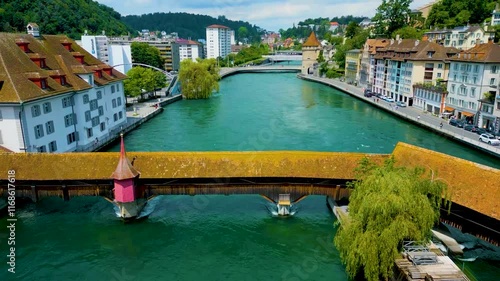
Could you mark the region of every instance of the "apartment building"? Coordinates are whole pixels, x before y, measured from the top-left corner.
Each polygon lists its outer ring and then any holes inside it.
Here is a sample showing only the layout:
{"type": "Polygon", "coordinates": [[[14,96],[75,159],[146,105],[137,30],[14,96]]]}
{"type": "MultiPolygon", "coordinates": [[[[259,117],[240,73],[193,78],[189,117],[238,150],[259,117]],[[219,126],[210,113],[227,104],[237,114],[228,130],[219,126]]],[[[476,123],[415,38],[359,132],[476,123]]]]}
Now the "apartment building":
{"type": "Polygon", "coordinates": [[[359,49],[354,49],[346,52],[345,67],[345,80],[348,82],[357,84],[359,80],[359,70],[361,62],[361,50],[359,49]]]}
{"type": "Polygon", "coordinates": [[[488,31],[477,25],[471,26],[464,26],[458,27],[451,29],[447,29],[433,30],[425,33],[425,36],[427,36],[429,41],[435,42],[442,45],[446,47],[454,47],[460,50],[465,50],[469,49],[473,47],[477,44],[482,44],[488,42],[489,38],[494,38],[495,31],[488,31]]]}
{"type": "Polygon", "coordinates": [[[435,81],[446,80],[448,76],[449,64],[448,60],[459,51],[454,48],[447,48],[436,43],[427,41],[425,36],[423,40],[409,39],[391,39],[390,43],[385,48],[381,48],[374,56],[373,64],[374,74],[374,83],[372,90],[376,93],[380,93],[393,98],[397,101],[407,102],[410,107],[414,104],[413,85],[417,83],[437,83],[435,81]]]}
{"type": "Polygon", "coordinates": [[[211,25],[206,28],[207,55],[207,58],[217,58],[219,57],[224,58],[231,53],[231,42],[232,30],[228,27],[220,25],[211,25]]]}
{"type": "Polygon", "coordinates": [[[367,39],[364,45],[362,52],[361,58],[361,62],[359,74],[359,83],[363,86],[370,89],[374,81],[374,56],[378,50],[385,47],[390,43],[390,39],[367,39]]]}
{"type": "Polygon", "coordinates": [[[81,40],[77,43],[85,49],[89,53],[99,60],[111,66],[116,66],[115,69],[123,73],[127,73],[132,67],[131,63],[132,63],[131,51],[130,42],[123,43],[119,44],[115,43],[112,43],[108,37],[104,35],[90,35],[86,34],[81,36],[81,40]]]}
{"type": "Polygon", "coordinates": [[[182,61],[186,59],[191,59],[189,60],[195,61],[199,58],[203,58],[203,49],[200,43],[196,42],[197,41],[182,39],[178,39],[175,44],[175,48],[178,49],[179,56],[179,60],[182,61]]]}
{"type": "Polygon", "coordinates": [[[492,127],[497,133],[500,128],[500,101],[498,90],[500,79],[500,46],[494,43],[491,39],[488,43],[478,45],[466,51],[462,51],[450,59],[450,69],[448,85],[448,94],[446,106],[457,118],[466,118],[474,122],[478,126],[491,129],[492,127]]]}
{"type": "Polygon", "coordinates": [[[0,33],[0,56],[3,62],[0,66],[0,147],[15,152],[64,152],[80,150],[89,150],[99,139],[103,139],[119,129],[126,122],[125,99],[123,89],[123,80],[127,77],[94,57],[66,36],[50,35],[40,35],[37,25],[28,24],[28,34],[0,33]]]}

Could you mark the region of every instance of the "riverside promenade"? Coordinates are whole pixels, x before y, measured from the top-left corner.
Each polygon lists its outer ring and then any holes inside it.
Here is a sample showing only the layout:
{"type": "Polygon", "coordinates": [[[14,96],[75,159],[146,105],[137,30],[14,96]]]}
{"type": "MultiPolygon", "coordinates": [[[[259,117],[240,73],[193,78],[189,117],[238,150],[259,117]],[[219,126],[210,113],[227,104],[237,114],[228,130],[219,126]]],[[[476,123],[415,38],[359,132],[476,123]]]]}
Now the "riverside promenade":
{"type": "Polygon", "coordinates": [[[434,116],[430,113],[414,107],[395,107],[396,103],[390,103],[380,99],[377,103],[377,99],[372,97],[370,98],[364,96],[364,92],[362,88],[342,82],[338,79],[323,78],[310,75],[299,74],[298,77],[305,80],[317,82],[336,88],[350,95],[373,105],[390,113],[413,123],[419,126],[426,128],[443,136],[479,149],[492,155],[500,158],[500,146],[492,146],[486,143],[479,141],[479,135],[475,133],[467,131],[462,128],[460,128],[449,125],[447,120],[434,116]],[[440,123],[444,124],[442,128],[440,128],[440,123]]]}

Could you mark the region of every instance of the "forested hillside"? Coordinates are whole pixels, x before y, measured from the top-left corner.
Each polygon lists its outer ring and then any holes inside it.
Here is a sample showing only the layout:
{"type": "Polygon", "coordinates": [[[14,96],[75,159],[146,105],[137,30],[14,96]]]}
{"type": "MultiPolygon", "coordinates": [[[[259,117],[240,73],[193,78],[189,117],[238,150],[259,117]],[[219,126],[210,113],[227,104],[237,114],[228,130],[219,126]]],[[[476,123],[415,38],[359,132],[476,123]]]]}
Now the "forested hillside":
{"type": "Polygon", "coordinates": [[[152,13],[154,14],[135,15],[131,15],[123,17],[122,20],[129,26],[136,30],[147,29],[151,31],[164,31],[168,33],[177,32],[181,38],[190,38],[194,40],[201,39],[205,39],[206,35],[206,27],[213,24],[218,24],[226,26],[235,31],[235,36],[239,41],[243,41],[244,38],[248,38],[248,43],[260,41],[260,36],[264,30],[247,22],[229,20],[222,16],[215,18],[205,15],[198,15],[186,13],[152,13]],[[240,29],[240,27],[244,27],[244,29],[240,29]],[[245,32],[248,34],[240,34],[245,32]]]}
{"type": "Polygon", "coordinates": [[[285,30],[283,29],[278,30],[283,38],[303,38],[309,35],[311,30],[309,25],[316,25],[315,30],[317,37],[324,38],[326,34],[330,27],[330,22],[337,22],[341,25],[346,25],[352,22],[360,23],[365,17],[357,17],[350,15],[346,16],[336,17],[330,18],[316,18],[312,19],[310,18],[299,22],[298,26],[292,25],[294,26],[285,30]]]}
{"type": "Polygon", "coordinates": [[[126,34],[131,30],[125,24],[120,21],[121,15],[111,8],[91,0],[2,0],[0,3],[0,31],[7,32],[25,32],[26,24],[33,21],[39,25],[42,33],[47,34],[65,34],[75,39],[79,39],[82,33],[86,30],[91,34],[101,34],[103,29],[107,35],[121,35],[126,34]]]}
{"type": "Polygon", "coordinates": [[[444,27],[451,28],[468,24],[481,24],[486,20],[491,18],[492,11],[495,9],[496,1],[494,0],[443,0],[433,5],[433,6],[426,22],[426,27],[435,27],[442,28],[444,27]]]}

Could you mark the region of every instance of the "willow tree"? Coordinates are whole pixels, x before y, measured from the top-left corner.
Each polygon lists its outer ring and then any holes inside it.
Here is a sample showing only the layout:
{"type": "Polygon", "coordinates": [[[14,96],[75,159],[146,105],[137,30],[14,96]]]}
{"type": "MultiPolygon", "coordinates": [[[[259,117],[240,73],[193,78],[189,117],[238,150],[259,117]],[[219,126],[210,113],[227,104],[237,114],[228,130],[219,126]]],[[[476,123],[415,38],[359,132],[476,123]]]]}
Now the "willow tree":
{"type": "Polygon", "coordinates": [[[190,60],[184,60],[181,62],[179,74],[179,80],[183,97],[187,99],[205,99],[210,97],[214,91],[219,91],[219,86],[218,82],[219,78],[219,68],[217,67],[217,63],[215,59],[206,59],[204,60],[198,60],[194,62],[190,60]]]}
{"type": "Polygon", "coordinates": [[[335,245],[339,250],[341,259],[346,266],[347,273],[353,278],[362,273],[368,281],[388,280],[392,275],[395,260],[400,254],[403,240],[423,241],[430,238],[432,227],[438,222],[442,200],[447,188],[443,182],[435,179],[420,168],[395,167],[393,157],[382,165],[378,166],[365,159],[357,169],[358,179],[352,183],[353,191],[349,199],[349,218],[341,226],[335,237],[335,245]]]}

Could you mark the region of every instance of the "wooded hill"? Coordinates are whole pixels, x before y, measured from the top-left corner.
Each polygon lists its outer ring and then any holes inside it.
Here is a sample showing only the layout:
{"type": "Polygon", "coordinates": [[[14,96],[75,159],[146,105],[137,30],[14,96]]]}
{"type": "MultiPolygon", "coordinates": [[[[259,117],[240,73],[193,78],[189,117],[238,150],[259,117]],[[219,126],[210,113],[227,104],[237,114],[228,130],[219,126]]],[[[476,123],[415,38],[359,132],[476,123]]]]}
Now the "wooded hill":
{"type": "Polygon", "coordinates": [[[261,28],[246,22],[229,20],[224,16],[220,16],[216,18],[210,16],[185,13],[170,13],[158,13],[139,15],[141,16],[133,15],[126,16],[122,18],[125,23],[134,29],[137,30],[147,29],[151,31],[164,31],[168,33],[177,32],[180,38],[191,38],[192,40],[205,39],[206,35],[206,27],[215,24],[223,25],[228,27],[235,31],[235,36],[239,41],[243,41],[243,37],[248,38],[248,43],[260,41],[260,36],[265,31],[261,28]],[[240,27],[245,27],[249,33],[242,37],[238,32],[240,27]]]}
{"type": "Polygon", "coordinates": [[[79,39],[86,29],[89,34],[101,34],[104,29],[107,35],[124,35],[134,31],[120,21],[121,15],[108,6],[103,5],[91,0],[2,0],[0,3],[0,31],[5,32],[25,32],[27,23],[34,22],[39,25],[42,34],[65,34],[74,39],[79,39]]]}

